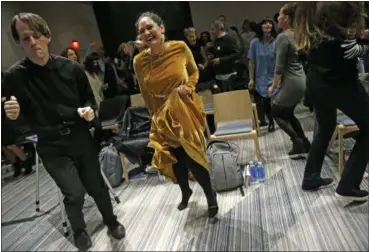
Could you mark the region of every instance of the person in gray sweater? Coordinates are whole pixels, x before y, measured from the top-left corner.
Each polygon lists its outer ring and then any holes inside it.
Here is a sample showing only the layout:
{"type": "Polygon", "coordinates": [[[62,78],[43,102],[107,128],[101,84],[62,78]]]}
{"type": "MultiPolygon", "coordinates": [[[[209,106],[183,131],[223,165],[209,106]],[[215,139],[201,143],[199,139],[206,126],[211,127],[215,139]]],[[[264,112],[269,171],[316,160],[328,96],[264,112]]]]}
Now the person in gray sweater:
{"type": "Polygon", "coordinates": [[[273,83],[269,88],[269,93],[273,95],[272,102],[272,115],[279,127],[290,137],[293,144],[292,150],[287,154],[292,155],[307,153],[310,147],[310,142],[306,137],[299,120],[295,117],[294,112],[296,106],[302,99],[304,95],[306,86],[306,76],[302,64],[299,60],[297,50],[294,39],[294,33],[292,29],[292,25],[296,7],[294,3],[290,3],[283,6],[280,11],[278,19],[278,23],[283,32],[279,34],[276,40],[276,58],[275,73],[273,83]]]}

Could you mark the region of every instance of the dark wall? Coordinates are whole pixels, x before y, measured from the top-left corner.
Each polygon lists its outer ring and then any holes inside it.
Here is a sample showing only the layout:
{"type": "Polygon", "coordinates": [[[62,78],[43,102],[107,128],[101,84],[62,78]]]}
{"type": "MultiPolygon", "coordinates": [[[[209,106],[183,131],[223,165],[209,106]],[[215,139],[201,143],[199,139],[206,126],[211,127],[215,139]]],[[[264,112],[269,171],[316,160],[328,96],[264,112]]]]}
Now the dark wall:
{"type": "Polygon", "coordinates": [[[166,34],[169,39],[182,39],[183,35],[183,29],[193,25],[190,9],[189,2],[94,2],[93,7],[103,43],[106,51],[112,53],[116,52],[119,45],[123,42],[135,39],[137,35],[135,25],[136,21],[140,14],[146,11],[151,11],[157,13],[164,21],[166,29],[166,34]]]}

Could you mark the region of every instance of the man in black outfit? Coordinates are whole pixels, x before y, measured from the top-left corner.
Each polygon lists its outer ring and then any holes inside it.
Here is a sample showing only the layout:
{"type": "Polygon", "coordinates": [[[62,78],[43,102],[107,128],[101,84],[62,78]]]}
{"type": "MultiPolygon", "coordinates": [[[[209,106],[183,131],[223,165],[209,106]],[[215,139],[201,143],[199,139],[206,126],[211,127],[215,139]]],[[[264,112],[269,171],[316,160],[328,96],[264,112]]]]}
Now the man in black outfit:
{"type": "Polygon", "coordinates": [[[227,80],[233,75],[237,75],[235,68],[235,62],[239,59],[240,55],[240,49],[235,39],[227,33],[224,23],[218,20],[216,20],[212,25],[211,29],[212,35],[214,38],[212,45],[213,47],[214,59],[211,60],[212,65],[213,64],[216,76],[217,83],[220,88],[223,92],[228,91],[229,87],[226,86],[227,80]]]}
{"type": "Polygon", "coordinates": [[[103,218],[104,224],[108,226],[109,234],[118,240],[125,236],[125,227],[117,221],[117,217],[114,215],[109,193],[101,174],[98,158],[97,147],[89,131],[89,124],[94,118],[94,97],[87,78],[82,68],[79,64],[64,58],[48,54],[48,45],[51,39],[50,31],[45,20],[38,15],[31,13],[21,13],[14,16],[11,25],[11,29],[14,40],[19,44],[26,57],[8,69],[3,77],[4,92],[3,96],[7,98],[4,107],[6,115],[10,120],[16,120],[21,112],[32,129],[38,136],[38,152],[46,169],[61,190],[65,197],[64,201],[66,212],[74,233],[75,246],[82,250],[87,250],[92,246],[91,239],[85,230],[86,226],[83,216],[82,210],[84,202],[85,190],[93,197],[103,218]]]}

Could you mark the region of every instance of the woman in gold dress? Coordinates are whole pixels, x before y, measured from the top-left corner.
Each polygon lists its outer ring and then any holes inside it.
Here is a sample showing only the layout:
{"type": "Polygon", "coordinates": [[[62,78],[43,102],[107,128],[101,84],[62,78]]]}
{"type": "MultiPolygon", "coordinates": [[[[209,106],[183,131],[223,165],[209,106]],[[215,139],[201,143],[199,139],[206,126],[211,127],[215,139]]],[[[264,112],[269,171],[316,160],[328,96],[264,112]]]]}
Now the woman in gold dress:
{"type": "Polygon", "coordinates": [[[141,41],[149,47],[134,58],[134,68],[139,84],[142,96],[152,116],[152,123],[150,135],[150,142],[155,150],[152,166],[160,170],[162,174],[178,182],[182,195],[182,200],[178,207],[180,211],[186,208],[192,192],[189,186],[188,177],[188,171],[190,171],[203,189],[207,199],[209,219],[215,217],[218,212],[218,206],[215,193],[212,188],[209,173],[209,165],[206,158],[206,144],[204,135],[205,117],[204,109],[200,98],[194,91],[199,77],[199,73],[191,51],[183,41],[174,41],[166,42],[164,38],[165,27],[161,18],[154,13],[146,12],[141,15],[136,24],[141,41]]]}

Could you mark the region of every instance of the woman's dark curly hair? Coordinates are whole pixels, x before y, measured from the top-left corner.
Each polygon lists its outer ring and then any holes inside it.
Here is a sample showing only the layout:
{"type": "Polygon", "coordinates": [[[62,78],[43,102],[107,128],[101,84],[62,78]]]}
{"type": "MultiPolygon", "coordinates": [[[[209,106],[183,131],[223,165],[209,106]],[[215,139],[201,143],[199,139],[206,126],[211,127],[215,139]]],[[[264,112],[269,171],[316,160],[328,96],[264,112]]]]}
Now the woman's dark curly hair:
{"type": "Polygon", "coordinates": [[[68,47],[66,48],[62,51],[60,55],[63,57],[68,58],[68,50],[70,50],[74,51],[77,57],[77,61],[78,63],[80,62],[80,58],[78,52],[72,47],[68,47]]]}
{"type": "Polygon", "coordinates": [[[257,25],[257,26],[255,30],[256,36],[260,41],[263,39],[264,35],[264,33],[262,29],[262,25],[266,23],[270,23],[272,26],[271,33],[271,37],[276,38],[278,34],[277,33],[275,28],[275,24],[273,20],[268,18],[264,19],[257,25]]]}
{"type": "Polygon", "coordinates": [[[99,53],[94,52],[86,56],[84,63],[85,69],[87,71],[90,73],[96,72],[95,71],[97,66],[97,69],[100,69],[99,65],[95,66],[94,63],[94,61],[98,61],[100,58],[98,54],[99,53]]]}

